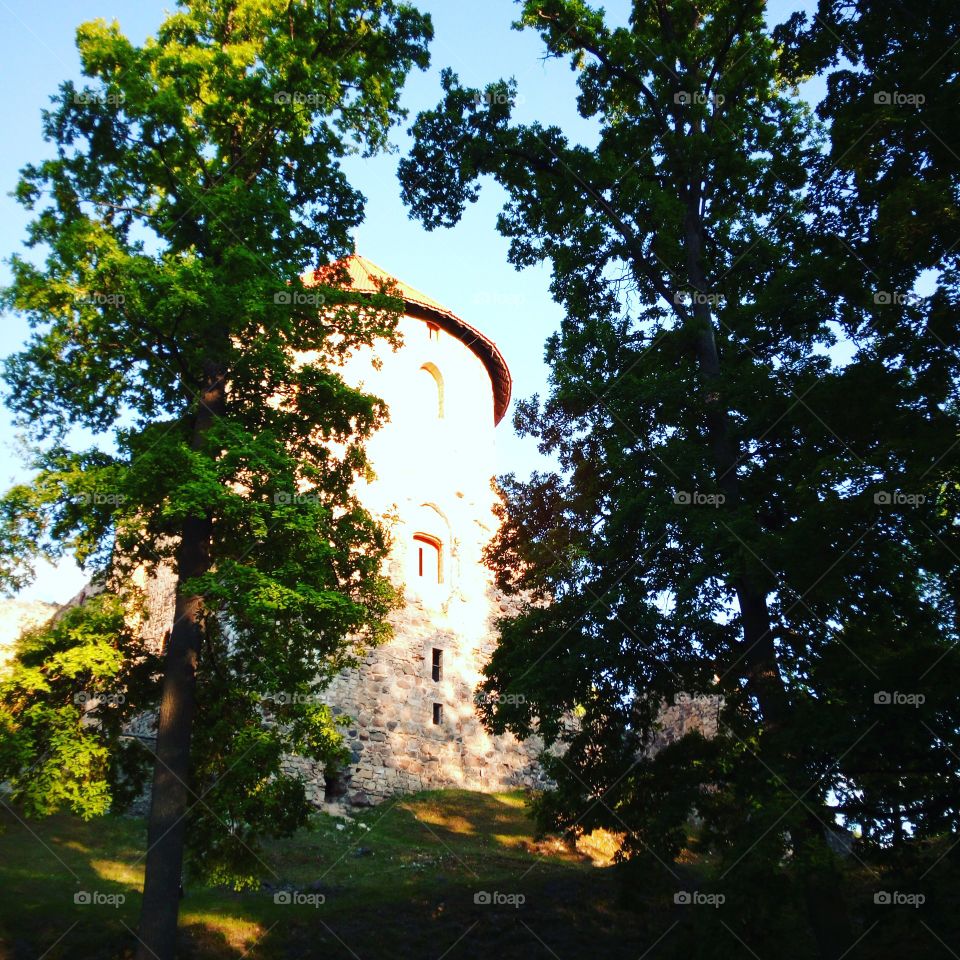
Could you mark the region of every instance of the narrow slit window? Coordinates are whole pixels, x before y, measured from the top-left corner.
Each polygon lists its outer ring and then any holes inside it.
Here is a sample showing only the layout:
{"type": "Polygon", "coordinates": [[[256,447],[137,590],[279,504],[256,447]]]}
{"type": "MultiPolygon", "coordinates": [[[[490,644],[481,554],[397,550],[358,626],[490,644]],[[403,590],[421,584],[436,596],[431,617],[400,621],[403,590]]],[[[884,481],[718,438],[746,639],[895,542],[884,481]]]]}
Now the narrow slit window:
{"type": "Polygon", "coordinates": [[[432,652],[432,677],[433,681],[438,682],[442,679],[443,673],[442,659],[443,657],[443,651],[435,648],[432,652]]]}
{"type": "Polygon", "coordinates": [[[415,561],[415,568],[418,580],[422,583],[429,584],[439,584],[443,582],[442,567],[442,550],[440,540],[427,534],[417,533],[414,537],[415,561]]]}
{"type": "Polygon", "coordinates": [[[433,725],[441,725],[443,722],[443,705],[440,703],[433,703],[433,725]]]}

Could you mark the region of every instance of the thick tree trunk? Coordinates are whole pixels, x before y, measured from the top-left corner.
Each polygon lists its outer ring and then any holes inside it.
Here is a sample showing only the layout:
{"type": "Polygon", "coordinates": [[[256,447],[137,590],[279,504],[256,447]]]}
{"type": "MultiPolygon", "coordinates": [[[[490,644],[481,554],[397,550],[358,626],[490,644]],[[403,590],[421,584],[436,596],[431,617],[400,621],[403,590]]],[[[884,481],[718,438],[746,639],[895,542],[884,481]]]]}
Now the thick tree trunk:
{"type": "MultiPolygon", "coordinates": [[[[191,802],[190,743],[196,703],[196,676],[202,641],[203,597],[183,591],[184,582],[209,570],[212,519],[209,515],[185,520],[177,556],[177,590],[174,622],[166,649],[150,813],[148,824],[148,844],[136,960],[173,960],[175,955],[186,822],[191,802]]],[[[211,363],[205,373],[205,383],[194,425],[192,445],[195,450],[203,446],[205,435],[217,417],[224,413],[226,398],[225,374],[221,366],[211,363]]]]}
{"type": "MultiPolygon", "coordinates": [[[[735,507],[741,500],[737,475],[738,453],[730,435],[729,419],[723,397],[720,359],[716,343],[703,256],[704,227],[698,213],[699,197],[692,190],[688,200],[684,237],[689,280],[695,292],[692,309],[696,326],[697,364],[706,401],[707,429],[719,488],[730,507],[735,507]]],[[[739,662],[762,713],[765,732],[771,740],[789,725],[791,712],[789,700],[780,672],[765,590],[744,571],[734,577],[731,583],[737,597],[743,634],[739,662]]],[[[810,926],[816,940],[821,960],[837,960],[851,943],[849,917],[844,899],[831,871],[825,868],[804,869],[803,890],[810,926]]],[[[791,839],[796,853],[808,845],[826,845],[823,825],[808,809],[808,815],[791,827],[791,839]]],[[[784,782],[797,797],[805,797],[811,785],[805,778],[801,782],[784,770],[784,782]]]]}

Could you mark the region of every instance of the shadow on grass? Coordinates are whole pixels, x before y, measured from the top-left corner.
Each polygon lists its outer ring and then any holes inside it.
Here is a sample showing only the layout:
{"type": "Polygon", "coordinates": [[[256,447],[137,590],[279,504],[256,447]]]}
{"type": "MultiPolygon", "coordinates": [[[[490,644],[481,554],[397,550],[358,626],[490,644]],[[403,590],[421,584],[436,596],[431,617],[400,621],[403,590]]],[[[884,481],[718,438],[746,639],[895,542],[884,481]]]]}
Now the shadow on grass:
{"type": "MultiPolygon", "coordinates": [[[[767,896],[755,885],[740,883],[716,909],[674,900],[678,891],[696,891],[709,879],[703,863],[632,863],[623,868],[599,869],[570,845],[536,841],[520,794],[485,795],[448,790],[399,798],[345,820],[319,815],[310,830],[267,844],[268,875],[261,890],[241,893],[188,883],[181,909],[179,957],[200,960],[296,960],[320,956],[326,960],[423,960],[576,960],[580,958],[681,960],[758,955],[763,960],[808,960],[814,955],[798,901],[767,896]]],[[[0,817],[0,960],[114,960],[133,956],[146,830],[142,821],[113,816],[86,823],[66,816],[28,822],[6,810],[0,817]]],[[[956,956],[956,868],[947,843],[930,851],[929,899],[923,911],[872,907],[876,877],[855,877],[856,931],[864,935],[844,960],[898,960],[915,943],[917,956],[956,956]]]]}
{"type": "MultiPolygon", "coordinates": [[[[352,820],[318,816],[311,830],[268,844],[270,872],[261,891],[240,893],[189,885],[181,907],[180,957],[210,958],[377,957],[521,957],[582,956],[609,939],[603,951],[612,957],[624,956],[626,914],[617,909],[615,886],[572,848],[562,844],[555,850],[539,849],[520,794],[485,795],[451,791],[413,795],[367,810],[352,820]]],[[[132,956],[140,901],[145,835],[143,821],[114,816],[86,823],[64,815],[31,822],[4,811],[0,839],[0,882],[8,893],[0,904],[0,958],[114,958],[132,956]]]]}

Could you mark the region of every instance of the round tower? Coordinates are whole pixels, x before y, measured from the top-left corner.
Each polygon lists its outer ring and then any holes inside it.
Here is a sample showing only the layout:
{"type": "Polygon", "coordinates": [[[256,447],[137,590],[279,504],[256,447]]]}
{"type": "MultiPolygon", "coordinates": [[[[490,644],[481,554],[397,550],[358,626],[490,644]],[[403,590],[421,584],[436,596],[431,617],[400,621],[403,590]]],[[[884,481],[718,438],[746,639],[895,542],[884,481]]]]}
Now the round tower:
{"type": "Polygon", "coordinates": [[[388,279],[406,305],[398,326],[404,342],[398,350],[361,351],[343,369],[344,378],[383,399],[389,405],[390,421],[369,441],[368,452],[376,477],[358,492],[368,509],[387,524],[394,540],[388,570],[395,583],[404,585],[404,608],[393,615],[395,638],[370,653],[363,665],[336,678],[326,697],[336,711],[354,718],[346,734],[352,757],[349,768],[327,786],[327,799],[342,797],[354,803],[374,802],[396,792],[450,786],[492,790],[536,782],[535,744],[487,735],[475,713],[475,690],[495,642],[495,620],[506,608],[481,557],[497,523],[493,510],[494,431],[510,404],[511,380],[507,365],[494,343],[448,309],[357,254],[344,261],[354,291],[376,293],[388,279]]]}

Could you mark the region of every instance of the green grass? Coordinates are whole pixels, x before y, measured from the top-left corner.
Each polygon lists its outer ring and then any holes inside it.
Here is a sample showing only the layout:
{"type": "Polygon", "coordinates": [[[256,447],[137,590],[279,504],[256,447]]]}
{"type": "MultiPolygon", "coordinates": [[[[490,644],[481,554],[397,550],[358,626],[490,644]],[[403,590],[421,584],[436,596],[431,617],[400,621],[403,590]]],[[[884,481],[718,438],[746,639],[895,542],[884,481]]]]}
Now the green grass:
{"type": "MultiPolygon", "coordinates": [[[[264,872],[268,887],[240,894],[221,889],[189,887],[181,906],[182,957],[211,958],[369,958],[388,957],[461,958],[638,957],[655,937],[643,932],[635,914],[620,908],[615,871],[599,868],[586,856],[555,838],[537,842],[520,793],[482,794],[455,790],[413,794],[365,811],[351,823],[319,815],[312,829],[269,845],[264,872]],[[324,903],[276,903],[275,893],[293,893],[323,896],[324,903]],[[507,895],[512,901],[488,904],[474,902],[478,891],[507,895]]],[[[28,823],[6,811],[0,821],[0,958],[118,958],[132,955],[142,877],[145,828],[142,821],[114,816],[86,823],[66,816],[28,823]],[[123,895],[124,903],[75,904],[76,891],[96,892],[102,898],[123,895]]]]}
{"type": "MultiPolygon", "coordinates": [[[[266,846],[263,889],[242,893],[190,884],[181,905],[179,960],[381,960],[582,960],[708,960],[755,956],[765,960],[809,960],[814,954],[800,901],[787,895],[786,872],[772,889],[758,890],[741,874],[718,888],[710,858],[696,852],[695,837],[672,866],[646,858],[623,867],[607,868],[613,844],[610,836],[597,835],[575,848],[554,838],[536,841],[521,793],[483,794],[454,790],[413,794],[361,812],[352,823],[317,815],[311,830],[266,846]],[[730,898],[722,909],[675,905],[676,890],[724,889],[730,898]],[[295,893],[324,902],[277,903],[274,896],[295,893]],[[480,891],[510,898],[490,904],[474,902],[480,891]]],[[[145,833],[144,821],[115,816],[85,823],[66,815],[28,823],[0,804],[0,960],[117,960],[132,957],[140,901],[145,833]],[[124,902],[74,903],[78,890],[124,902]]],[[[941,944],[957,942],[955,870],[947,868],[947,844],[930,851],[930,862],[943,877],[925,887],[885,880],[851,862],[847,870],[857,943],[844,960],[891,960],[908,955],[951,958],[941,944]],[[872,901],[879,882],[883,888],[927,891],[925,910],[877,908],[872,901]],[[923,943],[927,952],[911,953],[913,943],[923,943]]]]}

